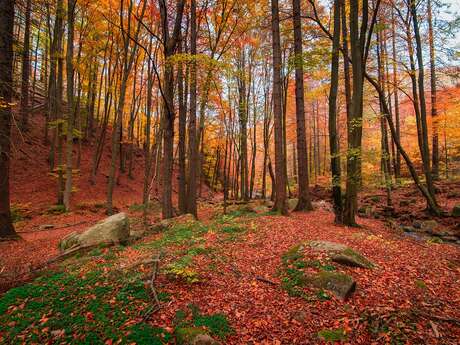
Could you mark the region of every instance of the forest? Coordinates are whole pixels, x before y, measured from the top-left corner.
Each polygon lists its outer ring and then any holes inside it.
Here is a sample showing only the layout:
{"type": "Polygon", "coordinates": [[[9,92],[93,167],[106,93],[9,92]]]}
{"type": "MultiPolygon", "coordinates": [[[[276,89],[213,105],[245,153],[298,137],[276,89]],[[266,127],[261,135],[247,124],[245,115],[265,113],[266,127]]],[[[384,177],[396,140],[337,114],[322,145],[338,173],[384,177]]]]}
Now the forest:
{"type": "Polygon", "coordinates": [[[314,344],[459,344],[460,333],[460,5],[451,0],[0,0],[0,344],[177,344],[190,345],[245,344],[249,345],[314,344]]]}

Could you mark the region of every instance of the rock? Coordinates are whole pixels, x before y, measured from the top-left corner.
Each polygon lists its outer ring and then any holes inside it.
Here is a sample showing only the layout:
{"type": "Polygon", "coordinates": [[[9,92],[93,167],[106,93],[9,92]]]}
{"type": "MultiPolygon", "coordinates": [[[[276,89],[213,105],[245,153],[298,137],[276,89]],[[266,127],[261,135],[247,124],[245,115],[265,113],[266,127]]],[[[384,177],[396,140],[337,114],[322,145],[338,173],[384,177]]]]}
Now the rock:
{"type": "Polygon", "coordinates": [[[51,229],[55,227],[55,225],[51,224],[43,224],[39,226],[39,230],[44,230],[51,229]]]}
{"type": "Polygon", "coordinates": [[[307,278],[307,282],[309,282],[314,286],[318,288],[330,291],[335,294],[334,295],[342,300],[346,300],[353,294],[356,289],[356,283],[352,277],[346,274],[338,272],[330,272],[324,271],[316,274],[307,278]]]}
{"type": "Polygon", "coordinates": [[[201,328],[195,327],[185,327],[176,329],[175,333],[176,339],[176,343],[180,345],[218,345],[218,343],[211,337],[201,328]]]}
{"type": "Polygon", "coordinates": [[[289,210],[292,210],[297,206],[298,200],[297,198],[290,198],[292,199],[288,199],[288,206],[289,210]]]}
{"type": "Polygon", "coordinates": [[[345,249],[345,250],[338,253],[331,254],[330,256],[333,261],[343,265],[354,267],[369,268],[373,268],[374,264],[365,257],[349,248],[345,249]]]}
{"type": "Polygon", "coordinates": [[[112,244],[126,241],[129,237],[129,221],[127,215],[124,213],[119,213],[109,217],[86,230],[86,231],[80,234],[74,232],[65,237],[59,244],[59,248],[63,251],[70,248],[78,246],[91,246],[101,244],[112,244]]]}
{"type": "Polygon", "coordinates": [[[437,228],[438,226],[438,225],[437,221],[433,220],[426,220],[428,221],[423,221],[421,224],[421,228],[423,231],[430,232],[437,228]]]}
{"type": "Polygon", "coordinates": [[[190,344],[193,345],[216,345],[219,343],[216,341],[210,336],[206,334],[199,334],[192,340],[190,344]]]}
{"type": "Polygon", "coordinates": [[[460,205],[455,205],[452,210],[452,213],[451,213],[453,217],[460,217],[460,205]]]}
{"type": "Polygon", "coordinates": [[[314,209],[319,209],[324,210],[329,212],[333,212],[333,206],[330,202],[323,200],[318,201],[312,202],[312,205],[314,209]]]}
{"type": "Polygon", "coordinates": [[[331,260],[340,264],[353,267],[370,268],[374,267],[374,264],[364,256],[343,244],[334,242],[326,241],[310,241],[306,244],[312,249],[318,251],[327,251],[331,260]]]}

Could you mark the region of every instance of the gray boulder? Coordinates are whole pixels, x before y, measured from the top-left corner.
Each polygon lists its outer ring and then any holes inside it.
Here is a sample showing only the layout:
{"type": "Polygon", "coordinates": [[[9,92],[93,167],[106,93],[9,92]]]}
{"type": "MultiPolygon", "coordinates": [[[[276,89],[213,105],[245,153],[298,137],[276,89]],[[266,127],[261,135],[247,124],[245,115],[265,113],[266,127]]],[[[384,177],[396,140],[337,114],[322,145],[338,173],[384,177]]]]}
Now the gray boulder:
{"type": "Polygon", "coordinates": [[[101,244],[114,244],[126,241],[129,237],[130,233],[129,228],[129,219],[125,213],[118,213],[103,220],[80,234],[74,232],[63,238],[59,245],[60,250],[64,251],[72,248],[93,246],[101,244]]]}
{"type": "Polygon", "coordinates": [[[369,260],[358,252],[343,244],[334,242],[326,241],[310,241],[306,244],[312,249],[318,251],[322,251],[327,252],[332,261],[336,262],[343,265],[354,267],[369,268],[373,268],[374,264],[369,260]]]}
{"type": "Polygon", "coordinates": [[[346,274],[338,272],[330,272],[324,271],[316,274],[307,278],[307,281],[317,288],[326,290],[330,291],[338,298],[342,300],[346,300],[353,294],[356,289],[356,283],[354,279],[350,276],[346,274]]]}

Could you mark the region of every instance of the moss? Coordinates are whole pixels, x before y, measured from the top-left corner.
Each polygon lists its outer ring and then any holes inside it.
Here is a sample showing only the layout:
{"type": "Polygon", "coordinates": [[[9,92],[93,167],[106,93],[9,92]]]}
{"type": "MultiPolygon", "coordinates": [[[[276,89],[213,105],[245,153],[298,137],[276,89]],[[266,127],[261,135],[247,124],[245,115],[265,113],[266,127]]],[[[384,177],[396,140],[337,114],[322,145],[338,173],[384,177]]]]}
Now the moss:
{"type": "Polygon", "coordinates": [[[339,329],[324,329],[318,332],[318,337],[323,340],[327,342],[334,342],[343,341],[347,339],[345,332],[342,328],[337,328],[339,329]]]}
{"type": "Polygon", "coordinates": [[[303,251],[303,245],[299,244],[292,247],[282,256],[282,260],[284,264],[288,264],[300,259],[303,258],[302,249],[303,251]]]}
{"type": "Polygon", "coordinates": [[[65,206],[63,205],[53,205],[49,207],[44,213],[50,215],[57,215],[62,214],[66,212],[65,206]]]}
{"type": "Polygon", "coordinates": [[[185,327],[181,328],[177,328],[175,331],[176,343],[179,345],[183,345],[191,343],[192,340],[197,336],[201,334],[207,334],[204,330],[203,328],[193,327],[185,327]]]}
{"type": "Polygon", "coordinates": [[[355,261],[361,265],[366,268],[373,268],[374,266],[374,264],[362,255],[359,253],[350,248],[347,248],[340,253],[339,253],[354,259],[355,261]]]}
{"type": "Polygon", "coordinates": [[[424,289],[427,289],[427,285],[426,284],[423,280],[417,279],[415,282],[415,284],[418,288],[426,290],[424,289]]]}

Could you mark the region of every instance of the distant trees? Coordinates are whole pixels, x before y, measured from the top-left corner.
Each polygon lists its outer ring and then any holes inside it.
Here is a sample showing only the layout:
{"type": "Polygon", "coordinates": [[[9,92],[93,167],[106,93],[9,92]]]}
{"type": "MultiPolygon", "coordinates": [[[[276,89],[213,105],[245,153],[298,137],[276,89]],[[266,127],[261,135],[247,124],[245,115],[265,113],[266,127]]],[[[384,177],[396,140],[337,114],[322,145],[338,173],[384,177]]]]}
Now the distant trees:
{"type": "Polygon", "coordinates": [[[325,175],[331,183],[336,222],[355,226],[359,192],[369,178],[368,163],[381,172],[374,180],[385,184],[390,209],[392,188],[408,171],[427,201],[428,209],[440,215],[434,184],[442,167],[440,152],[447,154],[447,144],[440,141],[439,120],[443,116],[438,96],[436,53],[437,23],[434,19],[438,3],[429,0],[425,3],[342,0],[332,1],[332,11],[316,0],[284,2],[271,1],[271,16],[267,17],[266,8],[234,0],[216,1],[133,1],[87,3],[75,0],[54,0],[41,3],[25,0],[15,23],[14,38],[19,44],[12,61],[18,73],[18,129],[27,130],[33,110],[46,107],[44,142],[49,145],[49,169],[56,181],[57,203],[69,210],[80,163],[82,143],[93,144],[90,179],[91,184],[107,182],[106,208],[108,213],[116,212],[115,191],[122,175],[134,179],[138,152],[143,152],[145,164],[142,199],[145,222],[152,198],[160,201],[164,219],[186,212],[198,216],[198,199],[205,193],[223,192],[226,206],[233,198],[247,203],[252,198],[271,198],[274,202],[273,210],[287,215],[287,198],[298,198],[295,211],[312,210],[309,183],[323,184],[325,175]],[[416,153],[404,127],[408,101],[413,108],[418,148],[416,153]],[[375,139],[364,136],[364,125],[379,133],[375,139]],[[428,53],[430,84],[425,78],[428,53]],[[368,121],[368,112],[376,115],[379,121],[368,121]],[[369,141],[377,154],[369,157],[369,141]],[[101,164],[108,156],[110,167],[101,164]],[[412,155],[422,162],[421,170],[412,155]],[[174,193],[178,194],[176,211],[174,193]]]}

